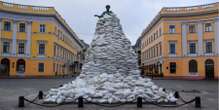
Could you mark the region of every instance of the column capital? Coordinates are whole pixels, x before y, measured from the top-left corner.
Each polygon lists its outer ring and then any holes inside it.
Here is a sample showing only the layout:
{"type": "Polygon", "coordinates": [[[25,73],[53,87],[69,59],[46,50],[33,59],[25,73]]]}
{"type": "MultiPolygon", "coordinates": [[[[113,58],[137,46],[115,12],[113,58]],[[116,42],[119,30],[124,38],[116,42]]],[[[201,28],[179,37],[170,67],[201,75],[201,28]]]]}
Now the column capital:
{"type": "Polygon", "coordinates": [[[21,21],[15,20],[11,21],[14,23],[12,24],[16,24],[21,21]]]}
{"type": "Polygon", "coordinates": [[[32,21],[26,21],[27,24],[32,24],[32,21]]]}

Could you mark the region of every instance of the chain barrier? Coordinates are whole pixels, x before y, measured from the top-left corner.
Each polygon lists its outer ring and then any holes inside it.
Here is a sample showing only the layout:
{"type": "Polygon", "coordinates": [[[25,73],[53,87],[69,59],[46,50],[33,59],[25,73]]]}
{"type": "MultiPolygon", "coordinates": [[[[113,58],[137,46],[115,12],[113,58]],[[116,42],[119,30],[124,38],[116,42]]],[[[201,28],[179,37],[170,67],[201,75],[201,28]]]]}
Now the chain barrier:
{"type": "Polygon", "coordinates": [[[65,104],[61,104],[51,105],[47,105],[34,102],[29,100],[25,98],[24,99],[24,100],[32,104],[44,107],[55,107],[60,106],[65,104]]]}
{"type": "Polygon", "coordinates": [[[88,100],[84,98],[86,102],[88,102],[88,103],[100,106],[107,107],[116,107],[121,106],[127,104],[131,103],[130,102],[134,102],[136,99],[133,100],[129,102],[119,103],[117,104],[107,104],[97,103],[90,101],[89,101],[88,100]]]}
{"type": "MultiPolygon", "coordinates": [[[[29,100],[30,102],[34,102],[37,101],[38,97],[37,95],[33,100],[29,100]]],[[[24,99],[25,99],[25,98],[24,97],[24,99]]]]}
{"type": "Polygon", "coordinates": [[[158,104],[160,103],[147,102],[148,103],[156,106],[163,107],[180,107],[187,104],[191,103],[195,101],[195,98],[191,100],[183,103],[183,104],[170,105],[158,104]]]}
{"type": "MultiPolygon", "coordinates": [[[[193,99],[188,101],[184,100],[180,95],[178,99],[179,99],[184,103],[180,104],[164,104],[153,102],[151,102],[143,101],[144,105],[145,103],[154,105],[160,107],[180,107],[187,104],[194,102],[196,102],[196,99],[197,97],[193,99]]],[[[44,107],[56,107],[68,104],[76,103],[80,103],[76,101],[79,99],[77,98],[74,100],[67,103],[55,104],[44,104],[38,103],[36,102],[39,97],[40,96],[36,96],[33,100],[30,100],[26,98],[23,98],[23,100],[28,102],[32,104],[44,107]]],[[[107,107],[111,108],[112,107],[116,107],[128,104],[135,102],[137,105],[138,101],[137,103],[135,98],[134,100],[128,102],[113,104],[106,104],[100,103],[89,101],[85,98],[82,97],[82,100],[86,100],[84,101],[89,104],[93,104],[99,106],[107,107]]],[[[143,100],[142,98],[141,101],[143,100]]],[[[44,94],[43,95],[44,97],[44,94]]]]}

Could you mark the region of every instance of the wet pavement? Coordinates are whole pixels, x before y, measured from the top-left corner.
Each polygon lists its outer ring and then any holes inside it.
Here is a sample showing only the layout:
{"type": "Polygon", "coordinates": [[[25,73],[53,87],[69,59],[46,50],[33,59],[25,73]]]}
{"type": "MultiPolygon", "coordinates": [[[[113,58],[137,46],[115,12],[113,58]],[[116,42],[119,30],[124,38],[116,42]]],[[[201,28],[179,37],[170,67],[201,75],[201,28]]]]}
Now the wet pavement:
{"type": "Polygon", "coordinates": [[[137,109],[136,104],[129,104],[111,108],[104,107],[91,104],[86,104],[85,103],[84,108],[78,108],[76,104],[72,104],[64,105],[52,108],[50,108],[42,107],[31,104],[25,103],[25,108],[19,108],[17,107],[18,103],[18,97],[21,96],[26,96],[29,98],[33,98],[40,90],[45,91],[53,87],[57,87],[62,84],[69,82],[75,78],[55,78],[51,79],[0,79],[0,110],[218,110],[218,81],[214,80],[215,81],[205,80],[192,81],[190,80],[153,80],[156,84],[165,88],[177,91],[179,91],[180,95],[186,100],[188,100],[192,99],[196,96],[200,96],[201,98],[202,109],[196,108],[194,107],[194,103],[193,103],[176,108],[172,107],[158,107],[153,105],[145,104],[144,103],[143,108],[138,108],[137,109]]]}

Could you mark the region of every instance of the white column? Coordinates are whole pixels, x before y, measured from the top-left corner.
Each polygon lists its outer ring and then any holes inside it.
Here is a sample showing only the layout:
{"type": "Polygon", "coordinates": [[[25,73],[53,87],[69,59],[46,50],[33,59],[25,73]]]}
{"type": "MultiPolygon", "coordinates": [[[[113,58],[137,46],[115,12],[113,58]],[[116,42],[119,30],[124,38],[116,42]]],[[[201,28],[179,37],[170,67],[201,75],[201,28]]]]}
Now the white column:
{"type": "Polygon", "coordinates": [[[203,55],[203,27],[202,23],[198,23],[198,27],[197,25],[198,29],[197,27],[198,41],[198,55],[203,55]]]}
{"type": "Polygon", "coordinates": [[[0,52],[0,56],[2,52],[2,46],[3,48],[1,39],[2,37],[2,32],[1,34],[2,30],[2,19],[0,17],[0,50],[1,48],[0,52]]]}
{"type": "Polygon", "coordinates": [[[27,36],[26,49],[26,54],[29,58],[30,55],[31,45],[31,40],[32,26],[32,22],[27,22],[27,36]]]}
{"type": "Polygon", "coordinates": [[[17,22],[15,20],[13,23],[13,31],[12,44],[12,55],[15,56],[16,54],[16,48],[17,42],[16,38],[17,32],[17,22]]]}
{"type": "Polygon", "coordinates": [[[186,39],[187,35],[187,24],[182,24],[182,46],[183,56],[186,56],[187,54],[187,37],[186,39]]]}
{"type": "Polygon", "coordinates": [[[215,52],[218,56],[219,54],[219,17],[216,17],[215,20],[215,29],[214,27],[215,31],[214,29],[215,35],[215,52]]]}

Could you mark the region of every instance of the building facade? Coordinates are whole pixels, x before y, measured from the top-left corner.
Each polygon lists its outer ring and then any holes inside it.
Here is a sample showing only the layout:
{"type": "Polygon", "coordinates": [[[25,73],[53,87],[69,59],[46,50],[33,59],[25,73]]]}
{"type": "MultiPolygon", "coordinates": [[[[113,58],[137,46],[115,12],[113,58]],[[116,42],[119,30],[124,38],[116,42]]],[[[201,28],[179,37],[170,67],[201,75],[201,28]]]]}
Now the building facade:
{"type": "Polygon", "coordinates": [[[219,3],[215,3],[211,4],[197,6],[187,7],[170,7],[162,8],[158,14],[152,21],[149,25],[143,32],[141,36],[141,66],[142,67],[145,75],[159,76],[179,78],[205,79],[218,79],[219,69],[219,10],[218,12],[219,3]]]}
{"type": "Polygon", "coordinates": [[[77,73],[79,72],[83,62],[83,51],[84,47],[80,40],[77,36],[65,21],[53,7],[44,7],[24,5],[15,4],[0,2],[0,59],[1,69],[0,76],[48,76],[67,75],[77,73]]]}

